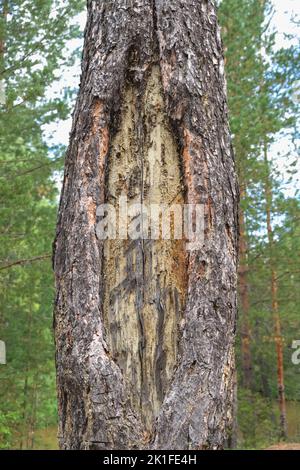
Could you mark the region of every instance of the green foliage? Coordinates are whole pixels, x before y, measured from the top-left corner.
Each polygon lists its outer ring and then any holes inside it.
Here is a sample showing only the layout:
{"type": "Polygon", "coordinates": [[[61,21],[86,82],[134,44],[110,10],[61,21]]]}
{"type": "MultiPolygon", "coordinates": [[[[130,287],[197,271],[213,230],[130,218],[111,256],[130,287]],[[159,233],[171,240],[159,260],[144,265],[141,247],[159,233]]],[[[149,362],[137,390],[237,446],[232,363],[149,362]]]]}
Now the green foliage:
{"type": "Polygon", "coordinates": [[[62,167],[63,148],[52,147],[44,140],[43,125],[66,118],[69,114],[73,95],[72,89],[62,90],[55,98],[50,91],[51,87],[58,79],[61,71],[71,66],[78,55],[78,50],[71,53],[66,47],[68,41],[80,37],[80,33],[74,21],[75,15],[83,9],[84,1],[42,0],[32,2],[24,0],[2,0],[0,7],[0,78],[5,91],[5,99],[1,99],[0,110],[0,337],[7,345],[7,365],[0,365],[1,400],[0,409],[0,448],[30,448],[34,446],[35,429],[56,424],[56,403],[53,338],[52,333],[53,276],[51,265],[51,247],[54,234],[58,195],[53,173],[62,167]],[[30,260],[41,256],[46,256],[39,261],[18,264],[8,269],[1,269],[21,260],[30,260]]]}
{"type": "Polygon", "coordinates": [[[269,445],[278,441],[278,434],[276,430],[278,419],[278,412],[270,399],[263,397],[260,393],[255,393],[241,388],[239,389],[238,398],[239,405],[238,412],[239,434],[239,448],[244,449],[266,448],[269,445]]]}
{"type": "MultiPolygon", "coordinates": [[[[247,280],[250,306],[247,315],[250,326],[250,341],[253,382],[250,390],[241,389],[239,393],[239,427],[242,435],[240,445],[251,448],[265,446],[278,437],[278,419],[274,419],[274,410],[268,404],[277,397],[277,363],[274,339],[274,320],[272,312],[271,271],[275,271],[278,285],[278,300],[284,344],[284,362],[286,395],[288,400],[300,400],[299,371],[291,361],[291,343],[299,336],[300,322],[298,314],[300,299],[299,252],[299,216],[300,202],[297,198],[287,197],[284,191],[285,179],[277,167],[271,145],[283,135],[294,145],[298,137],[296,129],[299,121],[299,103],[293,96],[300,77],[300,47],[294,44],[286,48],[276,49],[276,34],[269,27],[272,11],[272,2],[257,0],[222,0],[219,11],[225,47],[231,128],[241,189],[241,207],[245,220],[245,236],[247,251],[245,258],[240,261],[247,270],[247,280]],[[271,216],[273,245],[271,250],[267,234],[267,207],[271,216]]],[[[241,385],[244,373],[241,360],[241,327],[240,323],[237,348],[238,376],[241,385]]],[[[295,174],[296,156],[290,150],[285,153],[286,163],[290,162],[289,174],[292,182],[295,174]]],[[[245,313],[240,304],[240,319],[243,320],[245,313]]]]}

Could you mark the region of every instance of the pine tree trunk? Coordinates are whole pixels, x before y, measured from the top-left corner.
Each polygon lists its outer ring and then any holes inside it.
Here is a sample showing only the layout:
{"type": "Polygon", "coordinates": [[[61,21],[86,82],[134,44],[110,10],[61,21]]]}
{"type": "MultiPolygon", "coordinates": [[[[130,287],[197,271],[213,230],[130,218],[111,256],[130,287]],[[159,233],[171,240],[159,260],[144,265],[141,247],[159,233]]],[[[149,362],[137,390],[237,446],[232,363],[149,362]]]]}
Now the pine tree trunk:
{"type": "MultiPolygon", "coordinates": [[[[249,317],[249,312],[250,308],[249,297],[248,272],[249,271],[248,260],[248,250],[246,236],[245,217],[243,209],[240,206],[239,213],[239,226],[240,230],[239,243],[239,288],[241,307],[241,351],[243,379],[243,386],[248,389],[251,389],[253,380],[252,373],[251,340],[249,317]]],[[[245,191],[241,190],[241,199],[243,199],[246,195],[245,191]]]]}
{"type": "Polygon", "coordinates": [[[113,2],[88,1],[88,13],[82,67],[82,80],[73,120],[71,140],[66,159],[64,180],[54,250],[54,265],[56,277],[55,327],[60,446],[64,449],[115,449],[138,448],[174,449],[220,449],[228,439],[232,423],[234,364],[233,347],[236,323],[237,212],[238,193],[228,127],[225,83],[221,40],[213,2],[194,0],[117,0],[113,2]],[[113,204],[123,193],[132,201],[161,204],[179,203],[202,204],[204,208],[204,240],[199,250],[187,251],[184,240],[100,240],[96,233],[97,209],[104,201],[113,204]]]}
{"type": "MultiPolygon", "coordinates": [[[[9,13],[8,8],[8,1],[4,0],[2,3],[0,11],[2,26],[1,30],[0,31],[0,75],[4,76],[3,75],[3,71],[5,70],[5,60],[6,38],[6,25],[8,13],[9,13]]],[[[0,78],[0,106],[2,105],[3,106],[5,102],[5,95],[4,80],[0,78]]]]}
{"type": "Polygon", "coordinates": [[[281,321],[279,313],[278,300],[278,294],[277,275],[276,271],[272,270],[271,276],[272,298],[272,307],[274,322],[274,331],[276,348],[277,360],[277,378],[278,396],[278,400],[280,416],[280,437],[284,439],[287,438],[287,427],[286,404],[285,394],[284,373],[283,350],[283,340],[281,328],[281,321]]]}
{"type": "MultiPolygon", "coordinates": [[[[5,48],[5,29],[3,26],[3,28],[0,35],[0,64],[1,68],[0,71],[3,68],[5,48]]],[[[8,2],[7,0],[3,0],[1,10],[1,15],[4,26],[7,20],[8,12],[8,2]]]]}
{"type": "Polygon", "coordinates": [[[278,399],[280,418],[280,434],[281,438],[287,438],[287,432],[286,403],[285,395],[284,372],[283,349],[283,340],[281,328],[281,321],[279,312],[278,295],[278,287],[277,274],[274,263],[274,238],[271,218],[272,212],[272,200],[273,198],[268,157],[267,152],[267,145],[265,142],[264,147],[264,160],[266,165],[267,173],[265,188],[266,202],[266,213],[267,225],[268,239],[270,254],[271,278],[271,288],[272,308],[274,327],[274,332],[276,348],[277,362],[277,377],[278,399]]]}

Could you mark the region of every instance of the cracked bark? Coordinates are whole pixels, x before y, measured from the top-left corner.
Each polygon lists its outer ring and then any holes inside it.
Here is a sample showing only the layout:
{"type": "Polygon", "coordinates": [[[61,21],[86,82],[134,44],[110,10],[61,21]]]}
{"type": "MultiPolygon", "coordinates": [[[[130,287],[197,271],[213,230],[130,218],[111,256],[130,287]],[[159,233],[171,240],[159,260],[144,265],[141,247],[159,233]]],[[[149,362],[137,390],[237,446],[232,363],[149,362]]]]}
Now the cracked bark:
{"type": "Polygon", "coordinates": [[[232,421],[234,358],[233,346],[236,322],[237,210],[238,191],[228,128],[226,96],[222,48],[215,8],[211,1],[149,0],[117,0],[113,2],[87,1],[88,14],[82,63],[82,78],[65,165],[65,173],[54,246],[54,265],[57,289],[54,315],[59,413],[59,436],[61,449],[116,449],[139,448],[174,449],[218,449],[223,447],[229,438],[232,421]],[[123,190],[130,200],[167,203],[174,198],[179,202],[204,204],[205,211],[205,238],[199,251],[187,252],[182,241],[99,241],[96,235],[96,208],[103,202],[113,202],[123,190]]]}

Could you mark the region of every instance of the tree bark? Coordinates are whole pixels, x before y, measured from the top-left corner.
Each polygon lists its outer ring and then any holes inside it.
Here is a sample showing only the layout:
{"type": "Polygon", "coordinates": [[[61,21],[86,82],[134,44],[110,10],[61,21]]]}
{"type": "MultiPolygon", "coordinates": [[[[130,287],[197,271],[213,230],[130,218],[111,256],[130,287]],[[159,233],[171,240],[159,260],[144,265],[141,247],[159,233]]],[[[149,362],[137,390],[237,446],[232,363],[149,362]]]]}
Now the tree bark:
{"type": "Polygon", "coordinates": [[[229,438],[232,422],[234,363],[233,345],[236,325],[237,211],[238,191],[228,125],[222,46],[213,3],[209,1],[151,0],[117,0],[113,2],[88,1],[88,15],[83,56],[81,85],[73,119],[70,145],[66,156],[64,181],[54,246],[54,265],[57,289],[54,318],[59,412],[59,438],[61,449],[117,449],[140,448],[171,449],[221,449],[229,438]],[[200,204],[204,205],[205,239],[199,250],[187,251],[182,240],[99,240],[96,233],[97,207],[104,202],[113,203],[124,192],[131,201],[200,204]]]}

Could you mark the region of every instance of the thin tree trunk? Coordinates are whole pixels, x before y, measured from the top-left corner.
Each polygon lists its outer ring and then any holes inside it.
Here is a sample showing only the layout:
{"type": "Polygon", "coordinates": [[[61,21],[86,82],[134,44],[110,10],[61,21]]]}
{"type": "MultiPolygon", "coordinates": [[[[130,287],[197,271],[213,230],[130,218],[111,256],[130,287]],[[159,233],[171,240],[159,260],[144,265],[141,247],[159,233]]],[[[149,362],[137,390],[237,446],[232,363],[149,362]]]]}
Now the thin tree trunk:
{"type": "Polygon", "coordinates": [[[27,441],[28,432],[27,423],[27,407],[28,387],[28,368],[26,368],[25,375],[24,385],[23,390],[23,408],[21,421],[22,423],[22,427],[20,443],[20,450],[24,449],[23,448],[23,442],[27,441]]]}
{"type": "MultiPolygon", "coordinates": [[[[29,368],[29,358],[25,358],[27,359],[27,364],[25,370],[25,375],[23,391],[23,403],[22,420],[21,418],[22,426],[22,433],[20,443],[20,449],[22,450],[23,446],[23,442],[28,448],[28,412],[27,414],[28,406],[28,394],[29,388],[28,383],[30,366],[29,368]]],[[[30,348],[31,343],[32,333],[32,322],[33,320],[32,309],[30,306],[30,310],[28,318],[28,343],[30,348]]]]}
{"type": "Polygon", "coordinates": [[[37,416],[37,402],[38,398],[37,383],[38,379],[39,378],[35,377],[35,384],[33,388],[32,395],[32,412],[30,422],[30,441],[29,439],[27,448],[32,450],[34,448],[35,440],[35,435],[37,416]]]}
{"type": "Polygon", "coordinates": [[[237,417],[238,413],[238,393],[237,373],[236,369],[234,373],[233,384],[233,389],[232,410],[232,417],[233,421],[232,422],[231,431],[229,435],[228,444],[226,447],[230,449],[237,449],[238,443],[238,421],[237,417]]]}
{"type": "Polygon", "coordinates": [[[284,374],[283,347],[283,340],[281,328],[281,323],[278,300],[278,282],[274,259],[274,238],[271,219],[272,215],[272,189],[269,170],[269,165],[267,151],[267,145],[265,142],[264,147],[264,158],[267,170],[266,185],[265,184],[266,205],[267,230],[270,256],[271,278],[272,314],[273,312],[274,330],[277,358],[277,376],[278,398],[280,417],[280,434],[282,438],[287,438],[287,433],[286,402],[285,397],[284,374]]]}
{"type": "Polygon", "coordinates": [[[3,24],[2,26],[2,30],[0,33],[0,74],[5,68],[5,63],[4,58],[6,43],[5,45],[6,37],[6,27],[5,29],[7,19],[8,11],[8,0],[3,0],[1,9],[0,10],[1,19],[3,24]]]}
{"type": "Polygon", "coordinates": [[[60,446],[64,449],[119,449],[134,448],[187,449],[222,448],[231,429],[234,373],[234,339],[236,323],[237,211],[238,192],[228,126],[222,47],[214,4],[209,1],[151,0],[117,1],[111,2],[88,1],[88,16],[83,57],[81,85],[74,116],[70,144],[66,159],[64,180],[54,250],[54,265],[56,277],[55,327],[60,446]],[[204,208],[205,237],[198,250],[187,251],[183,240],[99,240],[96,234],[96,210],[104,201],[113,204],[124,193],[131,201],[147,203],[203,204],[204,208]]]}
{"type": "MultiPolygon", "coordinates": [[[[0,13],[2,17],[2,30],[0,33],[0,74],[5,68],[5,60],[4,56],[6,47],[6,28],[5,28],[7,20],[8,12],[8,0],[3,0],[2,5],[2,7],[0,13]]],[[[4,93],[5,95],[4,84],[3,82],[0,78],[0,105],[2,104],[3,105],[5,100],[4,93]]]]}
{"type": "MultiPolygon", "coordinates": [[[[5,28],[3,28],[3,34],[0,35],[0,71],[3,66],[4,61],[5,45],[5,28]]],[[[4,23],[5,24],[7,19],[8,11],[8,2],[7,0],[3,0],[2,5],[1,12],[2,20],[4,23]]]]}
{"type": "MultiPolygon", "coordinates": [[[[249,318],[249,313],[250,307],[249,296],[248,273],[249,269],[248,262],[248,250],[246,236],[245,216],[242,207],[239,208],[239,226],[240,230],[239,245],[239,288],[241,304],[241,348],[243,379],[243,386],[248,389],[251,389],[253,380],[252,373],[251,342],[251,338],[249,318]]],[[[241,200],[246,196],[245,190],[241,190],[241,200]]]]}

